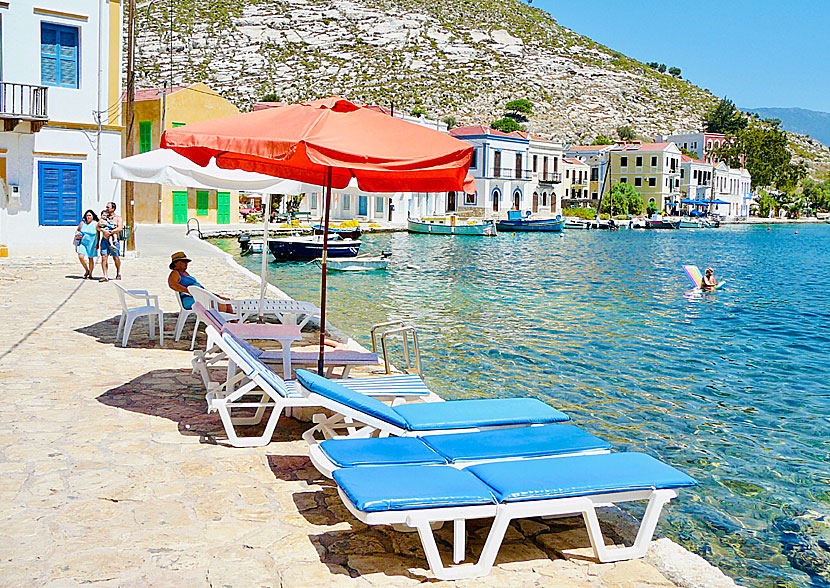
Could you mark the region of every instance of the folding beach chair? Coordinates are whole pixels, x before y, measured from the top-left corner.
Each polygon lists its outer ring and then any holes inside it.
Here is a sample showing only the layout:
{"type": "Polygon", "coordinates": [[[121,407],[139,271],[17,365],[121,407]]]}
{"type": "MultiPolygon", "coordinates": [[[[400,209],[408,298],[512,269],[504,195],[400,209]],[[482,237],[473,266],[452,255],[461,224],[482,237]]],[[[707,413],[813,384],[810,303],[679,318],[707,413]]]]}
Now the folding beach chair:
{"type": "Polygon", "coordinates": [[[440,580],[453,580],[487,575],[493,566],[509,523],[515,518],[582,514],[595,556],[602,563],[645,556],[664,503],[677,496],[676,489],[694,485],[695,481],[684,473],[643,453],[606,453],[482,463],[459,469],[450,465],[361,465],[336,469],[333,476],[344,504],[353,515],[366,524],[402,525],[417,529],[432,573],[440,580]],[[605,545],[596,512],[596,506],[639,500],[648,501],[634,544],[627,547],[610,547],[605,545]],[[457,564],[465,559],[465,522],[469,519],[492,518],[493,522],[477,564],[444,567],[432,530],[431,524],[453,521],[453,562],[457,564]]]}
{"type": "Polygon", "coordinates": [[[411,436],[460,431],[557,423],[569,420],[567,415],[536,399],[525,398],[475,399],[428,403],[408,404],[390,407],[372,398],[357,393],[336,382],[301,369],[296,374],[301,393],[314,403],[336,413],[333,417],[316,414],[314,418],[315,426],[303,434],[303,438],[311,445],[319,442],[318,435],[326,439],[340,437],[344,419],[348,424],[348,437],[367,437],[375,435],[411,436]]]}

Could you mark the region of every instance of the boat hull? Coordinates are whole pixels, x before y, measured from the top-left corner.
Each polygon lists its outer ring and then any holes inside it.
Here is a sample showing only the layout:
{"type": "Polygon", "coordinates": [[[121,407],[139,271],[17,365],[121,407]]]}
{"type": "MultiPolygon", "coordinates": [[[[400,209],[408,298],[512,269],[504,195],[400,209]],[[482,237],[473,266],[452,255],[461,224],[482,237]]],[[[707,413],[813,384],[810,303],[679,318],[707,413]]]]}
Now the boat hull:
{"type": "Polygon", "coordinates": [[[679,227],[680,221],[651,220],[646,220],[646,229],[678,229],[679,227]]]}
{"type": "MultiPolygon", "coordinates": [[[[322,239],[315,237],[300,237],[269,240],[268,246],[276,261],[309,261],[322,257],[323,247],[322,239]]],[[[327,256],[332,258],[357,256],[362,242],[353,240],[329,240],[328,245],[327,256]]]]}
{"type": "Polygon", "coordinates": [[[554,220],[556,219],[544,220],[509,220],[497,221],[496,226],[497,230],[503,232],[561,232],[565,224],[565,220],[554,220]]]}
{"type": "Polygon", "coordinates": [[[446,219],[434,220],[428,220],[408,219],[408,230],[413,233],[447,235],[490,236],[496,236],[496,227],[494,221],[474,221],[474,225],[462,219],[457,219],[455,224],[446,219]]]}

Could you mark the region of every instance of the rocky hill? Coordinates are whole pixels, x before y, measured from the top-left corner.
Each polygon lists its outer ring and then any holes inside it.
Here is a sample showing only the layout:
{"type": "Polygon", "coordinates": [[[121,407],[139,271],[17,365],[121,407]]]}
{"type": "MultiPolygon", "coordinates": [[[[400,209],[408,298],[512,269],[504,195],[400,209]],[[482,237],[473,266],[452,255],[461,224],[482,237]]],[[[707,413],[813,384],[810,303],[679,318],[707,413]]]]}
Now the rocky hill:
{"type": "MultiPolygon", "coordinates": [[[[177,84],[203,81],[245,109],[266,94],[275,94],[280,100],[294,101],[336,94],[409,112],[418,110],[433,118],[454,117],[459,124],[488,124],[501,116],[505,102],[527,97],[535,109],[525,127],[541,136],[572,142],[590,141],[598,134],[614,135],[616,126],[627,125],[644,138],[672,131],[700,129],[702,115],[716,97],[690,83],[659,72],[557,24],[552,15],[515,0],[192,0],[176,2],[157,1],[137,11],[137,87],[160,86],[165,79],[177,84]]],[[[813,157],[809,143],[802,147],[807,158],[813,157]]]]}

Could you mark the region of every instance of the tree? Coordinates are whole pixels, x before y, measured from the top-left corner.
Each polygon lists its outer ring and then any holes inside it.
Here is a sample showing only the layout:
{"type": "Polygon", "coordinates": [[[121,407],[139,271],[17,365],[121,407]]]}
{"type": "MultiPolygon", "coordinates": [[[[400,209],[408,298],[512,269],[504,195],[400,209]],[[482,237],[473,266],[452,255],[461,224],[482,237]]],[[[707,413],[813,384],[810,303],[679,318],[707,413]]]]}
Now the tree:
{"type": "Polygon", "coordinates": [[[515,131],[521,131],[525,129],[522,126],[512,118],[506,117],[502,117],[504,118],[495,121],[490,124],[491,128],[507,133],[515,131]]]}
{"type": "Polygon", "coordinates": [[[661,73],[666,73],[667,69],[667,66],[664,64],[660,64],[657,69],[661,73]]]}
{"type": "Polygon", "coordinates": [[[276,102],[279,100],[278,96],[274,93],[269,93],[262,96],[261,101],[264,102],[276,102]]]}
{"type": "Polygon", "coordinates": [[[457,121],[455,117],[453,116],[447,116],[442,119],[442,123],[443,121],[447,126],[448,130],[455,128],[457,125],[457,121]]]}
{"type": "Polygon", "coordinates": [[[826,180],[822,182],[817,182],[811,179],[806,179],[803,183],[803,193],[807,206],[816,211],[825,211],[830,210],[830,180],[826,180]]]}
{"type": "Polygon", "coordinates": [[[614,144],[614,141],[604,135],[598,135],[595,140],[590,145],[610,145],[614,144]]]}
{"type": "Polygon", "coordinates": [[[681,69],[677,67],[672,67],[668,69],[668,73],[673,76],[679,78],[681,75],[681,69]]]}
{"type": "Polygon", "coordinates": [[[655,70],[658,69],[659,65],[656,61],[652,61],[654,62],[649,62],[645,64],[650,68],[655,69],[655,70]]]}
{"type": "Polygon", "coordinates": [[[525,122],[529,119],[527,117],[532,114],[532,103],[526,99],[518,99],[508,102],[505,106],[505,116],[513,119],[518,122],[525,122]]]}
{"type": "Polygon", "coordinates": [[[601,208],[601,212],[617,215],[626,215],[630,214],[635,215],[641,214],[643,210],[643,201],[641,196],[630,183],[616,183],[611,190],[611,196],[603,199],[601,208]],[[611,206],[613,201],[613,211],[611,206]]]}
{"type": "Polygon", "coordinates": [[[422,117],[426,114],[424,110],[419,107],[415,107],[410,111],[410,115],[418,118],[422,117]]]}
{"type": "Polygon", "coordinates": [[[689,150],[683,147],[679,147],[680,150],[682,154],[692,158],[693,159],[699,159],[699,155],[695,152],[689,150]]]}
{"type": "Polygon", "coordinates": [[[617,134],[621,140],[626,141],[630,141],[634,140],[635,136],[634,130],[629,126],[620,126],[616,128],[617,134]]]}
{"type": "Polygon", "coordinates": [[[770,186],[785,192],[793,192],[801,179],[807,174],[804,164],[791,164],[791,155],[787,147],[787,138],[784,132],[776,128],[760,124],[746,128],[733,135],[727,133],[727,139],[720,148],[713,151],[714,157],[732,168],[745,167],[752,175],[752,187],[770,186]]]}
{"type": "Polygon", "coordinates": [[[705,114],[704,119],[704,127],[707,132],[714,133],[735,134],[747,127],[747,120],[735,106],[733,102],[724,97],[705,114]]]}

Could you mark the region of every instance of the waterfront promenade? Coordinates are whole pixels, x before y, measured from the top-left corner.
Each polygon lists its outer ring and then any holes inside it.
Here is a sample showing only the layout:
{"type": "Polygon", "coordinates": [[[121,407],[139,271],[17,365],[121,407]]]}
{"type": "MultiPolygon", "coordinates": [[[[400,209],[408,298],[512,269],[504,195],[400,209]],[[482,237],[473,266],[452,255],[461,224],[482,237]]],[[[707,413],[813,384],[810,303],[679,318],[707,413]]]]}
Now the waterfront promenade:
{"type": "MultiPolygon", "coordinates": [[[[92,582],[99,586],[409,586],[429,581],[417,535],[364,526],[348,514],[331,483],[313,469],[300,434],[308,424],[283,418],[273,443],[261,449],[223,447],[218,416],[205,414],[204,391],[190,373],[189,324],[180,343],[171,340],[178,305],[166,285],[170,252],[184,250],[194,261],[190,270],[206,286],[230,297],[255,296],[259,286],[212,246],[186,237],[179,227],[138,227],[138,258],[124,260],[123,285],[159,294],[165,311],[166,336],[164,348],[149,340],[146,320],[138,320],[126,350],[113,345],[120,309],[113,285],[81,280],[81,265],[71,255],[61,258],[0,260],[0,382],[5,395],[0,409],[5,425],[0,433],[0,586],[75,586],[92,582]]],[[[442,584],[460,586],[515,586],[641,588],[659,586],[733,586],[720,572],[666,539],[657,539],[645,560],[598,565],[591,557],[581,518],[555,520],[534,519],[513,524],[490,577],[442,584]]],[[[603,519],[613,537],[627,533],[624,519],[610,511],[603,519]]],[[[470,549],[480,546],[487,526],[471,525],[470,549]]],[[[445,542],[451,530],[445,528],[438,536],[445,542]]]]}

